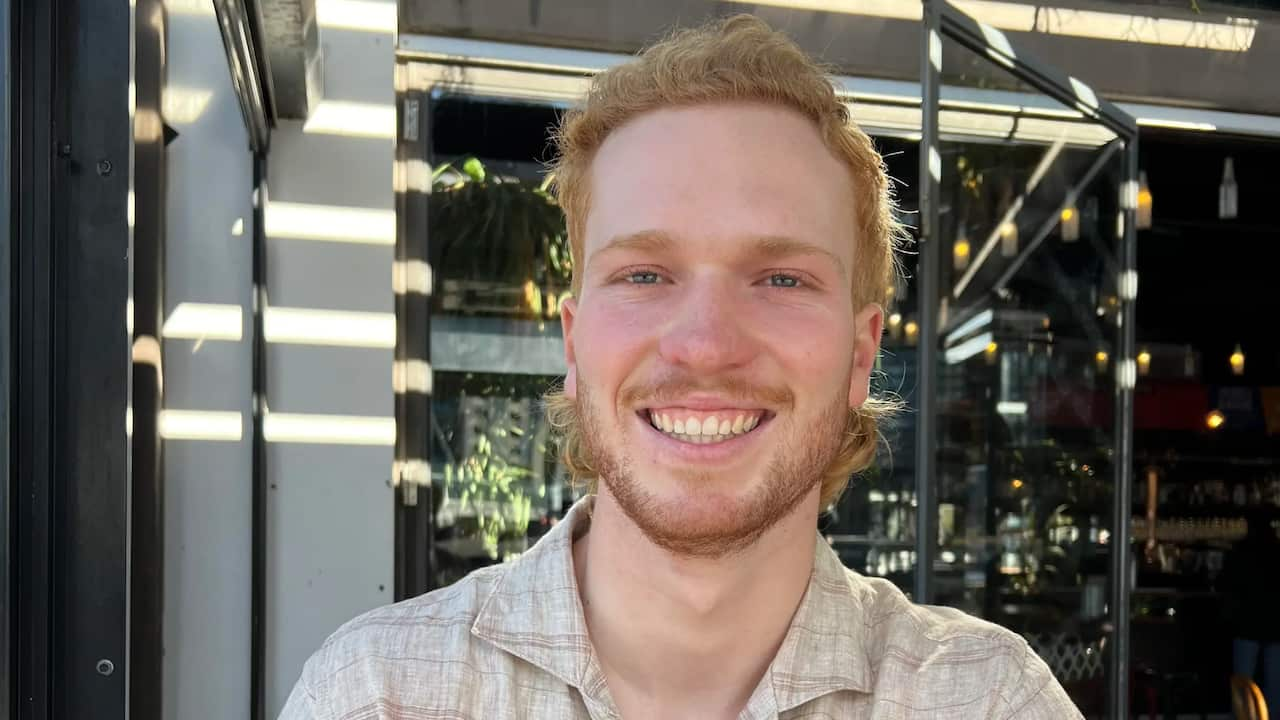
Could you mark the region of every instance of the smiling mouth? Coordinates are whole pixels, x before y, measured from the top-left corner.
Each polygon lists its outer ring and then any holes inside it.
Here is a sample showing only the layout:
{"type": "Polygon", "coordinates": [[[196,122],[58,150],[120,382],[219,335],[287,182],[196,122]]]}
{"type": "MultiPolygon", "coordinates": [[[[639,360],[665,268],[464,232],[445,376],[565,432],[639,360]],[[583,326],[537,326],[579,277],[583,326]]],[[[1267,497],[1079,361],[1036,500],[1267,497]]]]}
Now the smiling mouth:
{"type": "Polygon", "coordinates": [[[763,410],[741,411],[737,410],[720,413],[696,413],[650,409],[646,409],[639,413],[652,427],[670,438],[690,444],[715,444],[725,442],[750,433],[771,417],[770,412],[763,410]]]}

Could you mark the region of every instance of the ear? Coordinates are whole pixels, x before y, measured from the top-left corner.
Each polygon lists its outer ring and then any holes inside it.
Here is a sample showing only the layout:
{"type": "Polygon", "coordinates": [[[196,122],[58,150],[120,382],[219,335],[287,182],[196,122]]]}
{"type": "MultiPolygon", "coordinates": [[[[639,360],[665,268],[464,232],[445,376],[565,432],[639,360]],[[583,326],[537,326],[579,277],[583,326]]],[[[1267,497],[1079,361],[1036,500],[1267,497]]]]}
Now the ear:
{"type": "Polygon", "coordinates": [[[865,403],[869,395],[869,384],[870,374],[874,370],[880,347],[883,324],[883,309],[878,305],[873,303],[866,306],[856,314],[854,322],[855,330],[854,354],[849,393],[849,408],[859,408],[865,403]]]}
{"type": "Polygon", "coordinates": [[[561,302],[560,311],[565,354],[566,370],[563,388],[565,396],[571,399],[576,399],[576,355],[572,331],[576,314],[577,297],[571,297],[561,302]]]}

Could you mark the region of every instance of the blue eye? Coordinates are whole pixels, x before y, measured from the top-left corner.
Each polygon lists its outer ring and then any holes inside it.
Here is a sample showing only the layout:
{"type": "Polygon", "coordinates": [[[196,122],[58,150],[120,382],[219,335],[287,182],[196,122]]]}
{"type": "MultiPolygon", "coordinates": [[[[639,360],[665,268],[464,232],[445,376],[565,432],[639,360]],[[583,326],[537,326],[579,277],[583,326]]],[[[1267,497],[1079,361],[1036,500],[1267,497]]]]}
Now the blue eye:
{"type": "Polygon", "coordinates": [[[626,275],[625,279],[630,283],[635,284],[657,284],[660,280],[659,275],[651,271],[636,271],[626,275]]]}
{"type": "Polygon", "coordinates": [[[771,286],[783,288],[796,288],[800,286],[800,280],[794,276],[778,273],[770,276],[768,281],[771,286]]]}

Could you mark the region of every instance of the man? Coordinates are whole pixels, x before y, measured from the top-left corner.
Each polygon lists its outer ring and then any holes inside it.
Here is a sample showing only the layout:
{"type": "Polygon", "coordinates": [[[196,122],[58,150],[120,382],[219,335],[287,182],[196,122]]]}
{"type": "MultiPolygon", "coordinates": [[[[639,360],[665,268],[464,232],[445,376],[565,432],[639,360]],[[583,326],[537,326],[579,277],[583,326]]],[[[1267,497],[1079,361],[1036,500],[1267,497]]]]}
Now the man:
{"type": "Polygon", "coordinates": [[[815,531],[817,515],[872,458],[885,403],[868,397],[869,378],[879,349],[883,296],[895,273],[892,202],[881,159],[865,134],[851,124],[827,77],[789,40],[747,15],[674,34],[629,63],[596,76],[583,106],[565,117],[558,135],[557,193],[567,217],[575,264],[573,297],[562,310],[567,371],[562,392],[548,397],[549,419],[561,433],[566,463],[593,491],[529,552],[512,564],[483,569],[450,587],[362,616],[343,627],[310,659],[284,713],[285,718],[975,718],[1060,719],[1080,715],[1043,663],[1017,635],[954,610],[914,606],[891,584],[847,571],[815,531]]]}

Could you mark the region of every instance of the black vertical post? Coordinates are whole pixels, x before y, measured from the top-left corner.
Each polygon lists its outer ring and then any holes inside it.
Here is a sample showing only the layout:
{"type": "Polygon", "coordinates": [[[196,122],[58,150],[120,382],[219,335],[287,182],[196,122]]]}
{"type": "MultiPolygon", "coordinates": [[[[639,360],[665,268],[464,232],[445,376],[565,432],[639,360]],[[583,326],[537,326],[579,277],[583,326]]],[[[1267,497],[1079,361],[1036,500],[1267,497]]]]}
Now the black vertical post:
{"type": "Polygon", "coordinates": [[[62,630],[54,667],[62,686],[54,688],[54,717],[124,718],[127,698],[128,446],[124,421],[130,382],[126,310],[129,285],[129,235],[127,226],[131,127],[128,111],[130,9],[126,3],[69,2],[55,3],[60,43],[53,58],[67,63],[65,116],[55,119],[55,127],[69,128],[70,153],[60,166],[65,190],[54,201],[62,228],[54,230],[53,243],[60,256],[54,276],[54,399],[57,455],[53,462],[53,477],[61,492],[58,560],[65,562],[55,602],[62,630]]]}
{"type": "Polygon", "coordinates": [[[163,457],[158,421],[163,402],[161,329],[164,315],[165,158],[161,95],[165,72],[164,47],[165,21],[162,0],[136,0],[134,15],[135,46],[133,75],[135,91],[134,160],[131,182],[134,200],[132,293],[133,323],[131,491],[129,715],[132,720],[161,720],[163,692],[164,550],[165,531],[163,457]]]}
{"type": "Polygon", "coordinates": [[[18,500],[15,618],[17,672],[14,714],[20,718],[122,718],[126,717],[128,549],[128,443],[125,426],[130,380],[126,307],[129,285],[128,195],[131,158],[129,103],[131,12],[128,3],[65,2],[20,3],[14,14],[14,176],[23,178],[11,209],[14,249],[14,424],[12,476],[18,500]]]}
{"type": "Polygon", "coordinates": [[[934,596],[933,560],[937,547],[937,519],[936,434],[935,395],[937,391],[939,316],[940,248],[939,205],[941,158],[939,150],[938,110],[942,49],[939,0],[923,0],[923,15],[921,48],[922,138],[920,150],[919,195],[919,245],[917,279],[919,317],[916,398],[916,471],[917,525],[914,600],[919,603],[932,603],[934,596]]]}
{"type": "Polygon", "coordinates": [[[434,497],[430,468],[432,373],[430,362],[430,321],[431,271],[428,252],[429,208],[431,188],[430,130],[431,100],[429,92],[407,88],[411,65],[403,62],[397,66],[397,76],[402,79],[397,94],[396,187],[397,231],[394,284],[397,325],[395,356],[395,410],[397,425],[394,471],[395,497],[395,599],[412,597],[430,590],[434,581],[434,497]]]}
{"type": "Polygon", "coordinates": [[[9,449],[11,444],[9,415],[11,406],[9,382],[12,370],[10,352],[13,342],[9,320],[11,310],[10,259],[12,251],[11,240],[10,192],[9,117],[11,112],[9,79],[10,73],[10,8],[8,0],[0,0],[0,227],[6,230],[0,233],[0,572],[4,573],[0,581],[0,595],[4,600],[0,613],[0,712],[11,717],[14,713],[11,679],[13,651],[11,631],[15,619],[14,610],[10,599],[14,597],[12,580],[14,496],[10,473],[9,449]]]}
{"type": "Polygon", "coordinates": [[[251,663],[250,720],[265,720],[265,637],[268,492],[266,443],[264,432],[267,397],[266,343],[264,333],[264,316],[268,301],[266,289],[267,263],[265,221],[265,208],[267,201],[267,154],[263,151],[253,153],[252,294],[253,298],[252,379],[252,431],[251,586],[251,663]]]}
{"type": "Polygon", "coordinates": [[[53,217],[50,207],[55,168],[71,147],[53,133],[53,53],[53,3],[32,3],[13,6],[12,137],[11,173],[24,180],[14,191],[11,208],[12,276],[11,338],[14,418],[10,437],[13,520],[12,535],[15,539],[12,640],[15,673],[12,689],[13,715],[18,718],[46,718],[51,713],[51,643],[55,621],[52,605],[53,560],[53,510],[52,455],[47,449],[52,441],[50,382],[22,382],[27,378],[41,378],[52,363],[50,284],[54,256],[50,241],[53,217]],[[48,150],[57,146],[56,159],[48,150]]]}
{"type": "Polygon", "coordinates": [[[1138,190],[1138,137],[1134,135],[1127,139],[1123,167],[1124,178],[1122,194],[1123,232],[1120,238],[1120,274],[1117,280],[1120,302],[1120,324],[1117,343],[1119,360],[1116,364],[1115,401],[1115,449],[1111,553],[1110,651],[1108,655],[1108,717],[1115,719],[1128,718],[1131,591],[1131,523],[1133,474],[1134,388],[1136,381],[1136,300],[1138,279],[1136,272],[1136,209],[1138,190]]]}

